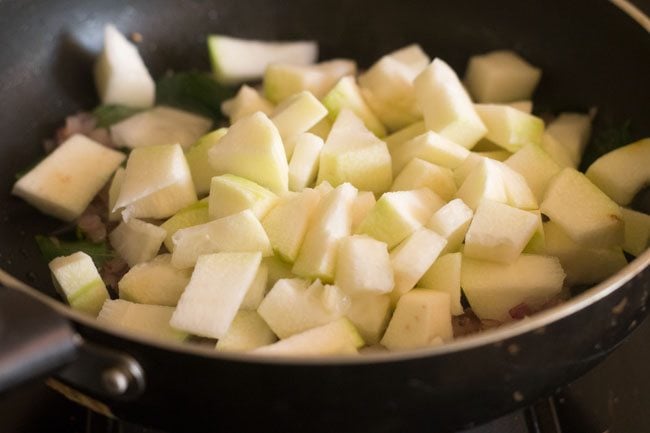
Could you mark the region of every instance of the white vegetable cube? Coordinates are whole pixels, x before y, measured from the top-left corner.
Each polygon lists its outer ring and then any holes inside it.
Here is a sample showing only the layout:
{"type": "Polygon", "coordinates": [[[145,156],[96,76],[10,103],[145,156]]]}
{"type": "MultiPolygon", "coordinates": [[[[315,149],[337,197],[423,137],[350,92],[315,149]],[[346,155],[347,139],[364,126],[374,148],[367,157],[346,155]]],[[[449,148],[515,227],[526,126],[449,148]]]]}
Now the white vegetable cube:
{"type": "Polygon", "coordinates": [[[320,162],[320,156],[324,143],[323,139],[318,136],[311,133],[302,133],[293,139],[293,153],[290,159],[289,166],[289,189],[292,191],[301,191],[315,182],[317,175],[320,162]]]}
{"type": "Polygon", "coordinates": [[[202,255],[220,252],[259,252],[264,256],[272,256],[272,250],[270,242],[260,222],[250,209],[203,224],[178,230],[172,237],[174,248],[172,256],[172,264],[178,268],[188,268],[193,266],[202,255]]]}
{"type": "Polygon", "coordinates": [[[134,303],[123,300],[112,300],[108,299],[104,304],[97,318],[99,322],[115,325],[126,330],[146,336],[156,338],[171,340],[182,341],[188,337],[188,333],[172,328],[169,323],[175,308],[167,306],[151,305],[134,303]]]}
{"type": "Polygon", "coordinates": [[[470,92],[478,102],[504,103],[531,98],[534,91],[541,78],[541,70],[531,65],[514,52],[505,49],[471,57],[468,64],[465,81],[470,92]]]}
{"type": "Polygon", "coordinates": [[[299,252],[293,267],[293,272],[297,275],[309,278],[320,278],[328,282],[333,281],[339,240],[350,234],[352,221],[351,210],[357,195],[357,189],[349,183],[344,183],[333,190],[322,198],[309,225],[299,252]]]}
{"type": "Polygon", "coordinates": [[[558,141],[566,149],[575,167],[579,165],[586,146],[589,140],[591,132],[591,118],[589,114],[571,113],[563,113],[548,124],[547,133],[558,141]]]}
{"type": "Polygon", "coordinates": [[[481,319],[489,319],[504,322],[512,320],[510,313],[511,309],[523,303],[532,308],[538,308],[562,290],[565,274],[558,258],[547,256],[522,254],[514,262],[509,264],[473,259],[463,255],[461,270],[461,285],[473,311],[481,319]]]}
{"type": "Polygon", "coordinates": [[[124,221],[110,233],[108,237],[111,245],[115,250],[127,263],[131,267],[141,263],[146,262],[154,258],[158,253],[166,237],[167,233],[164,228],[155,225],[138,219],[133,218],[128,221],[124,221]]]}
{"type": "Polygon", "coordinates": [[[123,209],[122,215],[125,220],[132,218],[154,218],[158,219],[170,217],[182,209],[197,201],[197,197],[188,165],[180,145],[169,145],[151,146],[134,149],[130,154],[127,162],[125,175],[118,198],[113,210],[123,209]]]}
{"type": "Polygon", "coordinates": [[[621,208],[622,214],[625,224],[625,235],[624,239],[623,250],[636,257],[642,254],[647,249],[650,235],[650,215],[632,210],[633,209],[621,208]]]}
{"type": "Polygon", "coordinates": [[[503,180],[509,205],[520,209],[531,210],[538,209],[539,207],[537,199],[529,186],[525,177],[521,174],[514,170],[504,163],[498,162],[503,180]]]}
{"type": "Polygon", "coordinates": [[[398,351],[421,348],[439,344],[438,340],[448,341],[453,338],[450,304],[450,296],[446,293],[423,289],[415,289],[406,294],[399,299],[395,310],[382,339],[380,343],[391,351],[398,351]]]}
{"type": "Polygon", "coordinates": [[[547,254],[543,220],[541,212],[538,210],[530,210],[529,212],[536,217],[537,221],[537,227],[535,231],[522,252],[532,254],[547,254]]]}
{"type": "Polygon", "coordinates": [[[141,108],[151,107],[154,103],[155,97],[155,84],[135,46],[130,42],[112,25],[107,25],[104,30],[104,44],[103,49],[94,67],[95,82],[102,104],[117,104],[141,108]]]}
{"type": "Polygon", "coordinates": [[[623,244],[624,228],[620,207],[608,197],[583,174],[571,168],[564,168],[550,183],[545,194],[540,210],[563,229],[574,241],[582,245],[594,247],[608,247],[623,244]]]}
{"type": "Polygon", "coordinates": [[[12,193],[22,198],[42,212],[70,222],[80,216],[95,196],[107,182],[125,158],[123,153],[110,149],[81,135],[74,135],[69,138],[37,165],[19,179],[13,186],[12,193]]]}
{"type": "Polygon", "coordinates": [[[276,193],[286,192],[288,188],[288,164],[282,140],[275,124],[264,113],[258,112],[252,115],[241,119],[229,128],[227,134],[218,141],[208,152],[209,162],[218,174],[231,174],[246,178],[263,186],[276,193]]]}
{"type": "Polygon", "coordinates": [[[241,310],[238,311],[227,332],[223,337],[219,339],[215,347],[216,351],[227,352],[243,352],[274,343],[278,339],[258,313],[254,311],[241,310]]]}
{"type": "Polygon", "coordinates": [[[423,134],[427,131],[424,121],[418,121],[395,132],[390,135],[386,136],[384,139],[391,153],[400,146],[404,143],[414,138],[423,134]]]}
{"type": "Polygon", "coordinates": [[[245,296],[240,307],[241,310],[256,310],[259,306],[266,294],[269,280],[269,267],[266,263],[264,258],[258,269],[258,271],[245,296]]]}
{"type": "Polygon", "coordinates": [[[451,67],[441,59],[437,58],[413,81],[417,100],[425,121],[427,128],[438,133],[464,147],[471,148],[486,134],[487,130],[477,113],[467,92],[451,67]]]}
{"type": "Polygon", "coordinates": [[[208,37],[208,47],[213,73],[219,82],[225,84],[237,84],[246,81],[260,79],[263,75],[268,65],[278,62],[305,65],[315,62],[318,56],[318,44],[313,41],[267,41],[237,38],[216,34],[208,37]]]}
{"type": "Polygon", "coordinates": [[[262,225],[268,236],[273,249],[280,257],[289,262],[293,263],[297,256],[315,211],[320,201],[320,196],[318,192],[312,189],[305,189],[299,193],[290,193],[282,197],[278,203],[262,220],[262,225]]]}
{"type": "Polygon", "coordinates": [[[52,274],[55,285],[66,301],[73,309],[95,316],[100,311],[105,300],[109,299],[109,295],[100,275],[91,257],[82,252],[77,252],[69,256],[59,257],[54,259],[49,263],[49,267],[52,274]]]}
{"type": "Polygon", "coordinates": [[[348,294],[358,294],[369,293],[380,294],[390,292],[394,286],[394,278],[387,246],[385,243],[363,235],[355,235],[340,239],[335,274],[335,284],[348,294]]]}
{"type": "Polygon", "coordinates": [[[181,295],[190,280],[191,271],[187,269],[178,269],[171,265],[171,254],[164,254],[156,257],[150,261],[138,264],[130,269],[121,279],[118,284],[120,298],[132,302],[168,306],[176,306],[181,295]]]}
{"type": "Polygon", "coordinates": [[[470,153],[467,149],[442,136],[431,131],[428,131],[396,146],[391,148],[391,155],[393,159],[393,173],[399,173],[413,158],[419,158],[428,162],[442,166],[454,170],[463,163],[470,153]]]}
{"type": "Polygon", "coordinates": [[[490,158],[481,155],[479,152],[471,151],[460,165],[453,170],[454,174],[454,177],[457,187],[463,186],[462,185],[469,175],[479,164],[482,160],[490,158]]]}
{"type": "Polygon", "coordinates": [[[434,231],[447,240],[447,243],[442,252],[453,252],[458,251],[464,239],[473,217],[475,213],[460,199],[454,199],[443,206],[435,212],[426,224],[426,227],[434,231]]]}
{"type": "Polygon", "coordinates": [[[207,134],[202,137],[187,150],[186,157],[191,172],[192,178],[198,196],[204,196],[209,193],[212,178],[218,174],[209,162],[208,154],[213,145],[217,143],[227,132],[227,128],[221,128],[207,134]]]}
{"type": "Polygon", "coordinates": [[[115,124],[110,127],[111,138],[116,145],[129,148],[135,148],[149,146],[169,145],[180,144],[184,149],[188,148],[202,136],[207,133],[212,125],[212,120],[196,114],[174,108],[163,106],[159,106],[133,115],[115,124]]]}
{"type": "Polygon", "coordinates": [[[389,54],[390,57],[411,69],[412,78],[414,78],[426,68],[431,61],[430,57],[427,55],[419,44],[411,44],[401,48],[390,53],[389,54]]]}
{"type": "Polygon", "coordinates": [[[214,254],[203,255],[198,259],[189,284],[181,296],[170,322],[173,327],[196,335],[213,338],[221,338],[225,336],[250,286],[254,280],[261,262],[261,256],[260,252],[252,253],[244,253],[223,252],[214,254]]]}
{"type": "Polygon", "coordinates": [[[426,228],[420,228],[413,233],[395,248],[390,252],[390,261],[395,277],[395,286],[391,294],[392,299],[396,300],[415,287],[417,283],[436,260],[448,241],[433,231],[426,228]]]}
{"type": "Polygon", "coordinates": [[[541,202],[547,187],[550,181],[560,170],[559,165],[540,147],[534,144],[530,144],[523,147],[511,156],[505,162],[506,165],[523,176],[538,202],[541,202]]]}
{"type": "Polygon", "coordinates": [[[270,345],[261,347],[253,350],[252,353],[257,354],[281,356],[315,356],[338,355],[353,355],[358,353],[358,349],[364,345],[364,341],[352,323],[344,318],[340,319],[318,327],[310,329],[270,345]]]}
{"type": "Polygon", "coordinates": [[[323,105],[329,110],[328,119],[334,122],[337,118],[342,110],[347,109],[353,112],[356,116],[362,120],[368,130],[369,130],[378,137],[382,137],[386,135],[386,129],[364,100],[360,90],[353,76],[347,76],[340,79],[339,81],[322,100],[323,105]]]}
{"type": "Polygon", "coordinates": [[[450,169],[428,162],[418,158],[413,158],[395,178],[390,191],[406,191],[425,187],[430,189],[445,201],[451,200],[457,191],[453,173],[450,169]]]}
{"type": "Polygon", "coordinates": [[[508,203],[508,196],[502,173],[500,162],[492,160],[483,157],[471,170],[456,193],[456,197],[462,199],[470,208],[475,210],[479,205],[482,200],[490,200],[504,203],[508,203]]]}
{"type": "Polygon", "coordinates": [[[563,168],[567,167],[576,168],[578,167],[578,162],[575,162],[570,153],[568,148],[561,143],[546,131],[545,132],[542,139],[542,148],[555,162],[559,167],[563,168]]]}
{"type": "Polygon", "coordinates": [[[452,315],[457,316],[465,313],[461,303],[461,276],[462,254],[458,252],[441,255],[420,279],[419,287],[446,293],[450,295],[450,306],[452,315]]]}
{"type": "Polygon", "coordinates": [[[530,144],[541,145],[544,128],[544,124],[543,120],[537,117],[523,112],[507,105],[491,104],[477,104],[475,107],[476,111],[487,128],[487,133],[485,137],[492,142],[511,152],[515,152],[525,145],[530,144]]]}
{"type": "Polygon", "coordinates": [[[108,195],[108,217],[109,221],[121,221],[121,211],[112,211],[118,198],[122,183],[124,179],[125,171],[124,167],[118,167],[114,174],[109,188],[108,195]]]}
{"type": "Polygon", "coordinates": [[[383,57],[373,65],[365,72],[359,76],[359,83],[363,97],[382,123],[392,130],[396,130],[409,125],[421,118],[417,105],[413,85],[413,80],[418,73],[410,67],[389,55],[383,57]]]}
{"type": "Polygon", "coordinates": [[[321,151],[317,183],[327,181],[335,187],[347,181],[361,190],[379,193],[388,190],[392,181],[391,157],[385,143],[379,139],[365,127],[361,119],[348,109],[343,109],[338,116],[326,141],[321,151]]]}
{"type": "Polygon", "coordinates": [[[247,85],[242,85],[239,89],[235,97],[225,101],[221,105],[221,110],[229,118],[231,125],[242,118],[253,114],[260,111],[269,116],[270,116],[274,109],[274,105],[269,101],[259,94],[257,90],[247,85]]]}
{"type": "Polygon", "coordinates": [[[292,335],[301,333],[306,330],[332,322],[343,316],[349,306],[349,298],[342,293],[336,286],[324,286],[318,279],[310,286],[309,281],[301,279],[282,279],[277,281],[258,307],[257,311],[277,336],[281,338],[286,338],[292,335]]]}
{"type": "Polygon", "coordinates": [[[293,95],[302,91],[309,91],[316,97],[320,99],[324,97],[336,84],[342,77],[356,75],[356,64],[353,60],[343,59],[335,59],[312,65],[296,65],[285,63],[275,63],[268,66],[264,75],[264,88],[265,96],[273,102],[278,103],[293,95]]]}
{"type": "Polygon", "coordinates": [[[276,204],[278,199],[277,195],[256,183],[241,177],[229,174],[212,177],[209,198],[209,214],[212,219],[217,219],[240,212],[247,209],[251,210],[255,216],[259,219],[263,218],[276,204]]]}
{"type": "Polygon", "coordinates": [[[208,211],[208,203],[207,199],[203,199],[181,210],[159,226],[164,229],[165,229],[166,233],[164,244],[169,252],[173,252],[174,250],[173,236],[178,230],[190,227],[207,223],[211,220],[208,211]]]}
{"type": "Polygon", "coordinates": [[[566,274],[566,284],[571,285],[597,283],[612,275],[628,264],[621,247],[601,248],[592,248],[577,244],[556,224],[551,221],[544,223],[545,246],[546,254],[558,257],[566,274]]]}
{"type": "Polygon", "coordinates": [[[289,98],[276,107],[270,118],[276,126],[285,146],[285,151],[287,158],[291,158],[294,149],[288,146],[294,142],[291,139],[302,133],[307,132],[328,114],[327,108],[308,91],[304,91],[289,98]]]}
{"type": "Polygon", "coordinates": [[[389,192],[382,195],[361,223],[357,229],[357,233],[368,235],[387,244],[389,249],[391,249],[408,237],[413,232],[421,227],[429,220],[433,213],[444,205],[444,201],[429,189],[422,188],[417,190],[407,191],[389,192]]]}
{"type": "Polygon", "coordinates": [[[531,213],[500,203],[484,199],[478,207],[465,237],[464,255],[468,257],[505,263],[512,263],[517,259],[538,227],[538,218],[531,213]]]}
{"type": "Polygon", "coordinates": [[[351,232],[355,232],[361,223],[376,204],[376,200],[375,196],[372,192],[368,191],[359,191],[355,200],[352,207],[352,225],[351,232]]]}
{"type": "Polygon", "coordinates": [[[602,156],[592,163],[586,172],[586,176],[613,200],[622,206],[630,203],[636,194],[650,183],[650,138],[646,138],[616,149],[602,156]]]}
{"type": "Polygon", "coordinates": [[[367,345],[377,344],[381,338],[385,330],[389,320],[391,311],[390,295],[364,294],[352,296],[350,299],[350,306],[346,314],[346,316],[355,326],[367,345]]]}

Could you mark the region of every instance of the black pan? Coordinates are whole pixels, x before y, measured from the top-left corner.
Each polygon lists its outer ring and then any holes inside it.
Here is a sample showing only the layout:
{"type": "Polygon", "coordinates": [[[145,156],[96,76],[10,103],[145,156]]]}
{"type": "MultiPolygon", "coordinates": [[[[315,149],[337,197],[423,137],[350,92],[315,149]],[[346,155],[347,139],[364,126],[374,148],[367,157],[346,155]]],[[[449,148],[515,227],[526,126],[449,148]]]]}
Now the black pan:
{"type": "Polygon", "coordinates": [[[647,31],[614,4],[605,0],[453,1],[374,1],[168,0],[78,0],[50,1],[0,0],[0,267],[26,284],[19,283],[2,274],[4,285],[23,286],[29,298],[42,297],[54,310],[26,301],[19,290],[0,290],[0,340],[5,355],[0,362],[0,374],[5,386],[58,365],[68,364],[49,382],[68,396],[119,418],[172,430],[377,432],[442,431],[484,421],[528,404],[584,373],[614,349],[647,314],[650,252],[646,252],[619,273],[561,305],[527,320],[436,348],[401,354],[377,355],[355,359],[300,360],[268,360],[248,356],[218,354],[205,348],[156,343],[101,326],[52,300],[56,299],[46,266],[32,238],[56,228],[59,222],[41,215],[9,194],[15,172],[30,165],[41,153],[41,145],[67,114],[97,105],[90,72],[94,55],[100,48],[104,23],[113,22],[126,33],[137,31],[145,37],[139,48],[155,77],[169,69],[208,69],[204,37],[211,32],[267,39],[317,38],[323,58],[350,56],[366,66],[385,52],[418,41],[429,54],[445,59],[461,74],[469,55],[499,48],[512,48],[543,69],[544,76],[535,98],[537,108],[558,110],[599,108],[594,137],[628,124],[630,140],[650,135],[650,38],[647,31]],[[39,334],[36,344],[27,338],[39,334]]]}

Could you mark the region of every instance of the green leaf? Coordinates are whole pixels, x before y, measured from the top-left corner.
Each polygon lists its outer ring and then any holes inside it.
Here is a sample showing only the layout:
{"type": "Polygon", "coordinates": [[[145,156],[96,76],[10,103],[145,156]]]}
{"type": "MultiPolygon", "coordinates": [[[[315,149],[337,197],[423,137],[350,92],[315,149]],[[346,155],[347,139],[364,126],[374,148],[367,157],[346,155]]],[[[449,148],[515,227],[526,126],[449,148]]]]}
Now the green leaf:
{"type": "Polygon", "coordinates": [[[213,119],[216,124],[225,119],[221,111],[221,103],[234,95],[234,89],[218,84],[210,74],[199,72],[181,72],[164,76],[158,81],[156,89],[156,105],[166,105],[193,112],[213,119]]]}
{"type": "Polygon", "coordinates": [[[96,119],[98,127],[105,128],[121,121],[143,110],[142,109],[118,105],[100,105],[92,112],[96,119]]]}
{"type": "Polygon", "coordinates": [[[107,261],[116,257],[115,252],[110,249],[106,242],[94,243],[86,240],[66,241],[61,240],[55,237],[49,237],[37,235],[35,239],[43,256],[48,263],[56,257],[65,256],[81,251],[89,255],[93,260],[98,269],[107,261]]]}

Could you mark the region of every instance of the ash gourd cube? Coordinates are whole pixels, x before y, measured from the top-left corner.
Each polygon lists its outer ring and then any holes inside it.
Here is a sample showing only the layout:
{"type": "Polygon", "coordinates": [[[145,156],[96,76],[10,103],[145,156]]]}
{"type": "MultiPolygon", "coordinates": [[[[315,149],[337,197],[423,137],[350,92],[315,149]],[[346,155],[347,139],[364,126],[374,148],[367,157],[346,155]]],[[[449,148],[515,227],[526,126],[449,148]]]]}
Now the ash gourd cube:
{"type": "Polygon", "coordinates": [[[172,264],[178,268],[188,268],[193,266],[202,255],[220,252],[260,252],[264,257],[272,255],[271,245],[263,226],[250,209],[218,219],[207,223],[178,230],[172,237],[174,248],[172,256],[172,264]]]}
{"type": "Polygon", "coordinates": [[[565,274],[558,258],[549,256],[521,254],[513,263],[504,263],[474,259],[463,255],[461,267],[461,285],[472,309],[480,319],[489,319],[504,322],[512,320],[509,312],[515,306],[524,303],[531,308],[538,308],[562,290],[565,274]]]}
{"type": "Polygon", "coordinates": [[[481,103],[503,103],[526,99],[530,99],[541,77],[541,70],[531,65],[513,51],[505,50],[497,50],[482,55],[472,56],[469,60],[465,77],[465,82],[471,94],[481,103]]]}
{"type": "Polygon", "coordinates": [[[636,257],[642,254],[647,249],[650,235],[650,215],[630,209],[623,208],[621,209],[625,225],[625,240],[623,246],[623,250],[636,257]]]}
{"type": "Polygon", "coordinates": [[[209,200],[209,214],[211,219],[219,219],[245,210],[249,208],[258,219],[262,219],[276,204],[278,200],[278,196],[272,192],[256,183],[241,177],[229,174],[226,174],[218,176],[214,176],[211,181],[209,200]]]}
{"type": "Polygon", "coordinates": [[[343,109],[338,116],[326,141],[321,151],[317,184],[326,181],[335,186],[348,182],[361,190],[381,193],[389,189],[392,180],[391,157],[385,143],[380,140],[367,129],[361,120],[351,110],[343,109]]]}
{"type": "Polygon", "coordinates": [[[545,253],[559,258],[566,275],[566,282],[569,286],[581,284],[595,284],[609,277],[628,264],[621,247],[594,248],[581,245],[572,240],[556,223],[550,221],[543,224],[545,243],[545,253]]]}
{"type": "Polygon", "coordinates": [[[52,260],[49,264],[55,286],[72,308],[90,315],[96,316],[101,309],[104,302],[109,299],[109,295],[104,283],[91,257],[82,252],[77,252],[69,256],[58,257],[52,260]]]}
{"type": "Polygon", "coordinates": [[[384,139],[388,147],[392,155],[394,151],[404,143],[410,140],[427,132],[427,129],[423,121],[418,121],[395,132],[390,135],[386,136],[384,139]]]}
{"type": "Polygon", "coordinates": [[[401,191],[417,189],[426,187],[430,189],[444,200],[448,201],[453,198],[457,190],[454,178],[453,173],[450,169],[433,164],[418,158],[413,158],[395,178],[390,191],[401,191]]]}
{"type": "Polygon", "coordinates": [[[98,315],[97,319],[99,322],[112,324],[132,332],[155,338],[171,340],[182,341],[188,337],[188,333],[173,328],[169,323],[175,308],[168,306],[152,305],[135,303],[124,300],[112,300],[108,299],[103,305],[101,310],[98,315]]]}
{"type": "Polygon", "coordinates": [[[203,224],[208,223],[211,219],[209,215],[208,205],[208,198],[205,198],[181,210],[159,226],[166,231],[166,236],[164,242],[166,249],[171,253],[173,253],[175,247],[173,241],[173,236],[178,230],[203,224]]]}
{"type": "Polygon", "coordinates": [[[447,240],[447,242],[441,254],[458,251],[464,239],[473,217],[475,213],[460,199],[454,199],[443,206],[434,213],[426,224],[426,227],[434,231],[447,240]]]}
{"type": "Polygon", "coordinates": [[[324,143],[322,138],[312,133],[307,132],[300,134],[294,138],[294,149],[289,164],[289,187],[290,191],[301,191],[314,183],[317,177],[319,166],[321,153],[324,143]]]}
{"type": "Polygon", "coordinates": [[[136,148],[150,146],[154,146],[180,144],[183,149],[187,149],[201,137],[208,132],[212,125],[212,120],[189,112],[166,106],[157,106],[153,108],[133,115],[111,126],[110,131],[113,142],[119,147],[136,148]]]}
{"type": "Polygon", "coordinates": [[[486,134],[487,130],[477,113],[467,92],[451,67],[441,59],[437,58],[415,79],[414,84],[417,101],[423,115],[427,129],[434,131],[448,139],[468,149],[472,147],[486,134]]]}
{"type": "Polygon", "coordinates": [[[449,294],[424,289],[414,289],[401,297],[380,343],[391,351],[397,351],[421,348],[439,344],[443,341],[450,341],[453,337],[449,294]]]}
{"type": "Polygon", "coordinates": [[[158,219],[170,217],[180,210],[197,201],[197,197],[193,183],[189,167],[180,145],[169,145],[151,146],[134,149],[130,154],[126,166],[126,170],[118,198],[113,209],[115,211],[122,209],[122,216],[126,221],[130,218],[153,218],[158,219]]]}
{"type": "Polygon", "coordinates": [[[95,82],[102,104],[117,104],[139,108],[145,108],[153,106],[155,97],[155,84],[135,46],[131,43],[112,25],[107,25],[104,29],[104,45],[101,53],[94,67],[95,82]]]}
{"type": "Polygon", "coordinates": [[[391,262],[386,243],[379,241],[368,236],[360,235],[344,237],[339,243],[337,262],[335,273],[335,284],[348,294],[379,294],[388,293],[393,289],[395,282],[391,262]]]}
{"type": "Polygon", "coordinates": [[[544,199],[541,204],[540,210],[565,231],[569,237],[579,244],[596,248],[618,246],[622,245],[624,238],[624,225],[620,207],[596,186],[583,174],[571,168],[565,168],[552,180],[547,188],[544,199]]]}
{"type": "Polygon", "coordinates": [[[413,232],[423,226],[429,219],[433,213],[445,204],[443,200],[426,187],[415,190],[384,193],[377,201],[373,208],[368,213],[357,229],[357,234],[365,234],[386,243],[389,249],[391,249],[408,237],[413,232]]]}
{"type": "Polygon", "coordinates": [[[278,103],[293,95],[302,91],[309,91],[316,97],[321,99],[333,88],[340,79],[346,76],[355,76],[357,69],[355,61],[347,59],[335,59],[312,65],[297,65],[285,63],[278,63],[270,64],[266,69],[264,76],[264,94],[272,103],[278,103]]]}
{"type": "Polygon", "coordinates": [[[241,119],[230,127],[227,132],[208,152],[209,161],[215,171],[215,175],[230,174],[245,178],[262,186],[277,194],[285,193],[288,189],[288,163],[283,143],[277,128],[265,114],[258,112],[241,119]]]}
{"type": "Polygon", "coordinates": [[[354,355],[358,354],[358,349],[364,345],[364,340],[359,334],[354,325],[346,318],[342,318],[318,327],[309,329],[299,334],[297,334],[267,346],[262,346],[250,352],[256,354],[279,356],[315,356],[338,355],[354,355]]]}
{"type": "Polygon", "coordinates": [[[384,137],[386,134],[386,129],[365,101],[357,84],[353,76],[347,76],[340,79],[339,81],[322,100],[323,105],[327,108],[329,112],[328,119],[334,122],[342,111],[345,109],[352,111],[356,116],[362,120],[368,130],[369,130],[378,137],[384,137]]]}
{"type": "Polygon", "coordinates": [[[124,221],[110,233],[108,237],[111,245],[120,256],[132,267],[140,263],[146,262],[154,258],[158,253],[166,237],[167,233],[164,228],[155,225],[132,217],[129,221],[124,221]]]}
{"type": "Polygon", "coordinates": [[[171,265],[171,254],[162,254],[147,262],[138,264],[130,269],[121,279],[118,284],[120,298],[131,302],[176,307],[179,298],[190,280],[192,270],[186,269],[178,269],[171,265]]]}
{"type": "Polygon", "coordinates": [[[515,152],[527,144],[541,145],[544,128],[544,122],[540,118],[523,112],[507,105],[493,104],[476,104],[474,107],[487,129],[486,139],[511,152],[515,152]]]}
{"type": "Polygon", "coordinates": [[[188,149],[185,155],[188,163],[197,195],[202,197],[208,194],[210,190],[211,182],[212,177],[218,175],[217,171],[213,168],[209,162],[208,154],[210,149],[227,133],[227,128],[220,128],[203,136],[188,149]]]}
{"type": "Polygon", "coordinates": [[[226,334],[216,342],[215,350],[223,352],[243,352],[271,344],[277,341],[277,338],[263,319],[255,311],[239,310],[235,316],[226,334]]]}
{"type": "Polygon", "coordinates": [[[588,114],[574,113],[563,113],[549,123],[546,133],[559,142],[565,150],[571,161],[574,168],[579,166],[585,149],[591,134],[591,116],[588,114]]]}
{"type": "Polygon", "coordinates": [[[208,36],[208,48],[213,73],[218,82],[225,84],[238,84],[243,82],[262,78],[268,66],[277,62],[301,65],[308,65],[314,63],[318,56],[318,44],[314,41],[270,41],[236,38],[218,34],[208,36]]]}
{"type": "Polygon", "coordinates": [[[346,313],[346,317],[353,323],[367,345],[377,344],[381,338],[389,321],[392,308],[391,303],[390,296],[386,294],[362,294],[350,296],[350,306],[346,313]]]}
{"type": "Polygon", "coordinates": [[[349,306],[349,298],[336,286],[324,285],[318,280],[311,283],[307,280],[297,278],[278,280],[259,305],[257,311],[277,336],[283,339],[302,332],[306,330],[332,322],[344,316],[349,306]]]}
{"type": "Polygon", "coordinates": [[[352,221],[352,207],[357,195],[357,189],[349,183],[344,183],[323,196],[318,206],[314,212],[315,217],[310,224],[293,267],[293,273],[306,278],[320,278],[326,281],[333,281],[339,240],[350,234],[352,221]]]}
{"type": "Polygon", "coordinates": [[[650,138],[645,138],[614,150],[602,156],[592,163],[586,172],[586,176],[615,202],[623,206],[628,205],[639,191],[650,183],[650,138]]]}
{"type": "Polygon", "coordinates": [[[278,203],[261,221],[273,249],[275,253],[288,262],[293,263],[296,259],[315,211],[321,199],[319,193],[312,189],[305,189],[298,193],[290,193],[280,198],[278,203]]]}
{"type": "Polygon", "coordinates": [[[258,272],[262,255],[258,252],[247,253],[237,252],[221,252],[219,253],[202,255],[198,259],[189,284],[181,296],[170,321],[172,327],[197,335],[213,338],[221,338],[226,335],[231,324],[258,272]]]}
{"type": "Polygon", "coordinates": [[[290,97],[276,107],[270,118],[277,128],[283,141],[287,158],[290,159],[293,153],[295,145],[295,139],[298,135],[308,131],[313,127],[328,114],[327,108],[308,91],[304,91],[290,97]]]}
{"type": "Polygon", "coordinates": [[[420,280],[418,286],[422,288],[443,292],[449,294],[451,311],[452,315],[457,316],[464,313],[464,309],[461,302],[461,274],[462,254],[458,252],[441,255],[426,272],[420,280]]]}
{"type": "Polygon", "coordinates": [[[228,99],[221,104],[221,110],[224,115],[228,116],[231,124],[235,123],[242,118],[253,114],[260,111],[270,117],[274,109],[274,105],[269,101],[259,94],[257,90],[247,85],[242,85],[238,91],[234,98],[228,99]]]}
{"type": "Polygon", "coordinates": [[[14,185],[11,193],[22,198],[45,214],[51,215],[66,221],[71,221],[80,216],[95,196],[107,182],[125,158],[123,153],[110,149],[84,136],[76,134],[69,138],[43,160],[17,181],[14,185]]]}
{"type": "Polygon", "coordinates": [[[454,170],[462,164],[470,154],[468,150],[441,135],[431,131],[428,131],[392,148],[391,152],[393,167],[393,173],[400,173],[407,164],[414,158],[418,158],[434,164],[454,170]]]}

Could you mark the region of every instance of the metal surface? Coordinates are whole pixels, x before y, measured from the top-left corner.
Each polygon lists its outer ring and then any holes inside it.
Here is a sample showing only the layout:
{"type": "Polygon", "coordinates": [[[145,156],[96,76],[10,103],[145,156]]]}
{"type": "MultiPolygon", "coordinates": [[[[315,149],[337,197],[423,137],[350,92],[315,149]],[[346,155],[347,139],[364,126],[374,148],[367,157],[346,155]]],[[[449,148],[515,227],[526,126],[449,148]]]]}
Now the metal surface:
{"type": "MultiPolygon", "coordinates": [[[[40,153],[40,140],[48,136],[65,114],[96,104],[90,73],[93,55],[99,47],[103,23],[112,21],[125,32],[138,31],[145,37],[140,47],[155,77],[167,69],[207,68],[204,37],[211,32],[269,39],[316,38],[321,44],[323,57],[346,56],[360,59],[363,67],[385,52],[416,40],[431,54],[443,58],[461,73],[468,55],[498,48],[513,48],[544,70],[544,78],[535,99],[538,110],[600,109],[593,128],[596,135],[629,122],[631,138],[650,135],[647,111],[650,41],[646,32],[610,3],[591,0],[508,2],[459,1],[451,3],[419,1],[397,8],[392,1],[354,2],[333,0],[323,9],[306,0],[288,2],[246,1],[98,1],[0,2],[0,40],[3,44],[0,120],[0,202],[0,267],[52,296],[47,269],[38,256],[32,235],[53,230],[59,223],[40,215],[8,193],[17,167],[27,167],[40,153]]],[[[617,275],[562,306],[522,322],[437,348],[404,354],[325,360],[267,360],[249,356],[216,354],[210,350],[155,342],[98,325],[62,307],[84,338],[100,346],[117,347],[138,362],[147,374],[147,386],[141,396],[127,402],[105,396],[103,388],[90,396],[105,402],[117,416],[151,425],[182,429],[189,418],[206,430],[259,430],[260,424],[272,418],[275,428],[290,431],[418,431],[425,425],[440,431],[487,420],[521,407],[584,373],[615,348],[647,313],[650,254],[646,253],[617,275]],[[255,416],[239,416],[243,407],[255,416]]]]}
{"type": "Polygon", "coordinates": [[[21,292],[0,286],[0,394],[26,381],[41,378],[57,370],[70,362],[75,358],[77,353],[76,336],[69,322],[46,305],[36,301],[21,292]]]}

